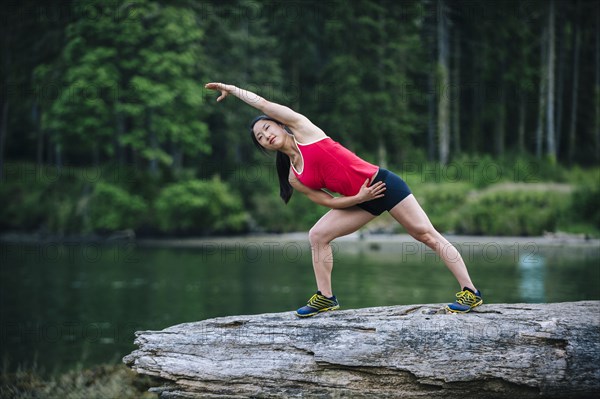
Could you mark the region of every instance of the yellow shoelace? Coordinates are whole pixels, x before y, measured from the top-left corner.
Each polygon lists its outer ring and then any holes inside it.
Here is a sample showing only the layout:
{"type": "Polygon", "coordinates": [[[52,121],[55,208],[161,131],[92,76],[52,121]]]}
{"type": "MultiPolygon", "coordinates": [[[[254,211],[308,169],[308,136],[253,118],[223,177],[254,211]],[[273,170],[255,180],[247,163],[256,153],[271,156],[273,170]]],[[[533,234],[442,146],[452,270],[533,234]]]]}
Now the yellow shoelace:
{"type": "Polygon", "coordinates": [[[459,304],[471,306],[478,302],[478,300],[476,296],[471,292],[467,290],[462,290],[464,291],[459,292],[456,294],[457,302],[459,304]]]}
{"type": "Polygon", "coordinates": [[[309,300],[307,305],[315,308],[320,309],[328,307],[333,305],[334,303],[333,301],[321,295],[315,294],[309,300]]]}

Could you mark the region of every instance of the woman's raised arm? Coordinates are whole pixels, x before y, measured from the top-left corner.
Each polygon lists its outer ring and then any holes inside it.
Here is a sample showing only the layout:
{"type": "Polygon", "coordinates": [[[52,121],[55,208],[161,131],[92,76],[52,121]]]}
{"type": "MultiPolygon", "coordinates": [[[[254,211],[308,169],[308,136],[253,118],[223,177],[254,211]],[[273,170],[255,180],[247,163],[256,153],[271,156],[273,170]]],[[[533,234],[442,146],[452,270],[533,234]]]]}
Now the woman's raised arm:
{"type": "Polygon", "coordinates": [[[205,88],[213,90],[220,91],[221,95],[216,100],[220,102],[230,94],[236,97],[270,117],[286,125],[299,134],[311,136],[316,135],[326,135],[306,117],[303,115],[294,111],[288,107],[267,100],[251,91],[242,89],[235,86],[222,83],[206,83],[205,88]]]}

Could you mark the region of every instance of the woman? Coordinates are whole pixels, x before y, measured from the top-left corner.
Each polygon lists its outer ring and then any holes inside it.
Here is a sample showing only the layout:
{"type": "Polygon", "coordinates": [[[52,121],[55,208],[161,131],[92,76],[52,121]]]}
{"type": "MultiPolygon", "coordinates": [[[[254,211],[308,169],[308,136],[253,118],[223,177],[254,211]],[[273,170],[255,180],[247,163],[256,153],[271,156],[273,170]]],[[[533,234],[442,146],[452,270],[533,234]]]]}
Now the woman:
{"type": "Polygon", "coordinates": [[[388,211],[406,230],[410,235],[435,251],[454,275],[462,289],[456,296],[456,301],[445,308],[450,312],[465,313],[483,303],[482,295],[473,284],[460,254],[433,226],[404,181],[393,173],[366,162],[330,138],[307,118],[285,106],[268,101],[254,93],[221,83],[207,83],[205,88],[221,92],[216,101],[221,101],[230,93],[265,114],[253,119],[250,128],[251,136],[256,145],[263,150],[277,151],[277,167],[279,176],[281,197],[287,204],[294,189],[304,194],[315,203],[331,208],[309,231],[313,265],[318,291],[309,300],[307,304],[296,311],[297,316],[304,317],[339,308],[339,304],[332,291],[331,274],[333,266],[331,240],[355,232],[384,211],[388,211]],[[322,189],[343,195],[336,198],[322,189]]]}

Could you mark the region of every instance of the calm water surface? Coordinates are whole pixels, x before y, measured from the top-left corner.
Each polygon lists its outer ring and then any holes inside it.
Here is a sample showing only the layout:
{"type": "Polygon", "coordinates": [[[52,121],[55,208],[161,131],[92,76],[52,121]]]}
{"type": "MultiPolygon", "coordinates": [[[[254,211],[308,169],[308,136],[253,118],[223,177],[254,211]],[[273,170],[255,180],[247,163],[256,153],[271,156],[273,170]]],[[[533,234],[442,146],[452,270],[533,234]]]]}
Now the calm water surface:
{"type": "MultiPolygon", "coordinates": [[[[133,342],[135,330],[159,330],[175,324],[220,316],[289,311],[303,305],[315,290],[309,245],[304,241],[283,243],[261,241],[248,241],[231,245],[207,242],[196,248],[152,248],[129,243],[109,246],[87,243],[27,245],[0,243],[0,352],[5,372],[21,367],[35,367],[45,374],[102,363],[117,362],[134,348],[133,342]]],[[[552,302],[600,299],[600,248],[542,247],[532,244],[471,244],[460,247],[476,285],[484,292],[486,303],[552,302]]],[[[453,277],[434,253],[413,243],[351,244],[335,246],[334,290],[343,308],[425,303],[441,303],[451,301],[458,288],[453,277]]]]}

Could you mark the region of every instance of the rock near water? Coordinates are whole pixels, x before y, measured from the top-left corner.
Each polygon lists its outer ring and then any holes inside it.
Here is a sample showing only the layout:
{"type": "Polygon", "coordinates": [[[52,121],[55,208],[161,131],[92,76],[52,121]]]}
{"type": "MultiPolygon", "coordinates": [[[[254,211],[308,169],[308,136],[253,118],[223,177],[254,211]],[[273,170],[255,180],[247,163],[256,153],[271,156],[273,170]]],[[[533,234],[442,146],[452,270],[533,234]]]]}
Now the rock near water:
{"type": "Polygon", "coordinates": [[[438,304],[382,307],[331,312],[307,319],[298,319],[292,312],[216,318],[198,322],[181,324],[159,331],[137,331],[135,343],[140,347],[123,359],[136,372],[163,378],[164,386],[151,389],[165,398],[245,398],[250,397],[273,398],[307,397],[328,398],[445,398],[466,397],[489,398],[568,398],[595,397],[600,391],[600,301],[540,304],[493,304],[480,306],[468,314],[448,314],[438,304]]]}

